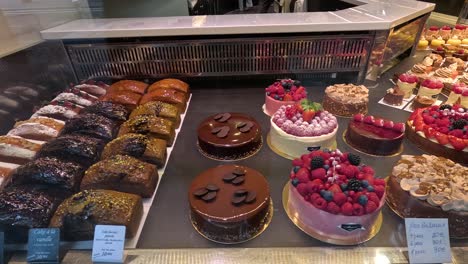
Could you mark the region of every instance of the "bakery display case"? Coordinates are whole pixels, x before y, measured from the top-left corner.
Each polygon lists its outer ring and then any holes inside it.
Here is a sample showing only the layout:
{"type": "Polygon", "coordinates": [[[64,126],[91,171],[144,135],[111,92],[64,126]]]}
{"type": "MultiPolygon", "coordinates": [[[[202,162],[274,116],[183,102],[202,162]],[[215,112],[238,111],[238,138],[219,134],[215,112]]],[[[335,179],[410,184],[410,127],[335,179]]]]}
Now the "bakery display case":
{"type": "MultiPolygon", "coordinates": [[[[56,228],[60,230],[61,262],[90,262],[96,224],[126,226],[124,262],[149,263],[249,263],[261,259],[271,263],[308,262],[312,259],[327,263],[400,263],[410,261],[404,218],[447,218],[452,263],[463,263],[467,253],[468,107],[468,89],[465,84],[466,57],[427,51],[416,52],[417,43],[434,4],[401,0],[395,2],[342,0],[321,5],[306,1],[309,12],[259,14],[255,13],[158,17],[104,18],[108,13],[93,9],[99,1],[83,1],[63,7],[72,15],[42,24],[36,32],[39,39],[4,53],[0,59],[0,168],[0,227],[10,263],[25,262],[29,229],[35,228],[56,228]]],[[[9,23],[3,23],[9,37],[20,38],[9,23]]]]}

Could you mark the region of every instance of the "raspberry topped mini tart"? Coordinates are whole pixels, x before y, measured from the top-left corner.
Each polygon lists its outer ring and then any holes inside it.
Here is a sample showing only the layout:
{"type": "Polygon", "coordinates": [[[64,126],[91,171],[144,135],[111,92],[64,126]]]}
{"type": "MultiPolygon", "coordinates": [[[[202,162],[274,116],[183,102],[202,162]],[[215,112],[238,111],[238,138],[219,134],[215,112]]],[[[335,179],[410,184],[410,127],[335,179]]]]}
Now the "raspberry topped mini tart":
{"type": "Polygon", "coordinates": [[[287,213],[305,231],[316,238],[326,242],[345,245],[359,244],[368,240],[376,234],[380,227],[379,219],[380,212],[385,200],[385,180],[376,178],[374,170],[370,167],[362,164],[359,156],[352,153],[343,153],[338,150],[332,151],[325,149],[305,154],[293,161],[293,167],[291,171],[287,206],[287,213]]]}
{"type": "Polygon", "coordinates": [[[344,84],[337,84],[332,86],[328,86],[325,91],[325,95],[323,101],[323,108],[333,114],[345,117],[351,117],[355,114],[361,113],[366,114],[368,110],[369,95],[369,91],[364,85],[344,84]]]}
{"type": "Polygon", "coordinates": [[[415,89],[418,82],[418,77],[414,75],[408,74],[401,74],[398,79],[397,84],[397,85],[404,93],[404,98],[407,99],[413,94],[414,89],[415,89]]]}
{"type": "Polygon", "coordinates": [[[461,98],[464,97],[465,97],[465,103],[465,104],[461,106],[466,107],[468,107],[468,101],[466,98],[468,98],[468,87],[464,84],[466,83],[458,83],[453,85],[451,91],[445,104],[453,105],[456,104],[461,104],[461,98]],[[465,96],[462,94],[465,93],[465,96]]]}
{"type": "Polygon", "coordinates": [[[294,104],[298,102],[307,97],[307,93],[304,87],[302,86],[300,81],[288,79],[283,79],[277,81],[271,85],[266,89],[265,104],[265,112],[271,117],[281,106],[294,104]]]}
{"type": "Polygon", "coordinates": [[[468,164],[468,109],[464,108],[459,105],[449,106],[451,105],[444,105],[440,106],[433,106],[415,110],[406,123],[407,127],[406,132],[407,137],[414,143],[423,150],[435,155],[445,157],[459,163],[468,164]]]}
{"type": "Polygon", "coordinates": [[[337,118],[327,111],[323,111],[320,104],[316,103],[312,103],[307,100],[303,100],[300,104],[288,106],[282,106],[274,115],[271,119],[270,142],[270,146],[280,154],[289,158],[293,158],[298,157],[310,148],[320,147],[325,148],[336,148],[336,135],[338,128],[337,118]]]}
{"type": "Polygon", "coordinates": [[[427,79],[422,82],[418,91],[418,96],[425,96],[435,98],[439,95],[444,87],[444,84],[439,80],[431,79],[427,79]]]}
{"type": "Polygon", "coordinates": [[[401,149],[404,136],[405,127],[405,123],[394,123],[393,121],[379,118],[375,118],[372,116],[365,116],[361,114],[357,114],[349,123],[345,136],[346,142],[353,147],[365,153],[376,155],[392,155],[398,153],[401,149]]]}

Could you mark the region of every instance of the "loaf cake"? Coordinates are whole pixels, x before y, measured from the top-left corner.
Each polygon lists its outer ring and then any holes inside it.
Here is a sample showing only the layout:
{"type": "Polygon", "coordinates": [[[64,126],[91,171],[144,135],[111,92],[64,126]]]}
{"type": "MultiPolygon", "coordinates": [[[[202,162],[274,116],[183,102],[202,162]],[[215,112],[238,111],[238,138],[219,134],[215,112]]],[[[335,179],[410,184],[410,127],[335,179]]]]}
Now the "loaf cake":
{"type": "Polygon", "coordinates": [[[123,105],[115,103],[109,102],[99,101],[90,106],[86,107],[82,112],[83,113],[89,113],[93,114],[100,115],[107,118],[117,122],[122,122],[126,121],[129,115],[129,112],[123,105]]]}
{"type": "Polygon", "coordinates": [[[79,186],[85,170],[82,166],[77,163],[69,161],[63,161],[54,157],[46,157],[44,158],[40,158],[29,162],[17,168],[11,177],[11,183],[9,184],[14,186],[28,184],[41,184],[55,187],[73,192],[79,191],[79,186]]]}
{"type": "Polygon", "coordinates": [[[106,159],[115,155],[126,155],[131,156],[143,161],[153,164],[157,165],[158,168],[162,168],[166,161],[167,150],[166,149],[167,144],[165,140],[156,138],[150,138],[144,135],[138,134],[128,133],[130,134],[125,134],[115,139],[107,144],[102,152],[101,159],[106,159]]]}
{"type": "Polygon", "coordinates": [[[325,91],[325,95],[323,101],[323,109],[333,114],[346,117],[350,117],[357,113],[366,114],[368,110],[369,95],[369,91],[366,87],[362,85],[344,84],[337,84],[332,86],[328,86],[325,91]]]}
{"type": "Polygon", "coordinates": [[[8,132],[8,135],[13,136],[17,136],[22,137],[28,139],[42,141],[48,141],[57,137],[63,128],[64,126],[64,122],[55,119],[42,117],[38,118],[31,118],[27,120],[16,122],[13,129],[8,132]]]}
{"type": "Polygon", "coordinates": [[[99,160],[101,152],[104,146],[104,142],[102,140],[86,136],[80,135],[65,135],[57,138],[44,144],[41,150],[38,154],[38,157],[56,157],[63,160],[77,162],[87,167],[99,160]]]}
{"type": "Polygon", "coordinates": [[[186,94],[172,89],[157,89],[150,93],[145,94],[141,99],[140,104],[144,104],[151,101],[159,101],[169,103],[175,105],[179,108],[181,114],[185,112],[186,103],[188,98],[186,94]]]}
{"type": "Polygon", "coordinates": [[[91,166],[86,172],[81,183],[81,190],[92,189],[104,189],[136,194],[142,196],[144,199],[152,196],[158,181],[158,172],[156,166],[139,160],[133,157],[125,155],[114,155],[91,166]]]}
{"type": "Polygon", "coordinates": [[[9,184],[11,177],[11,175],[17,167],[21,166],[17,164],[0,162],[0,191],[7,185],[9,184]]]}
{"type": "Polygon", "coordinates": [[[190,88],[188,84],[180,80],[171,78],[166,78],[168,79],[163,79],[152,84],[148,89],[148,93],[150,93],[156,90],[161,89],[172,89],[188,94],[190,93],[190,88]]]}
{"type": "Polygon", "coordinates": [[[109,190],[86,190],[72,196],[61,203],[52,218],[49,227],[54,228],[60,228],[65,240],[92,240],[94,235],[94,230],[96,225],[124,225],[126,228],[126,237],[130,238],[136,235],[143,211],[143,206],[141,196],[109,190]]]}
{"type": "Polygon", "coordinates": [[[68,93],[64,92],[66,93],[61,93],[55,97],[52,101],[53,102],[67,101],[81,106],[84,107],[91,105],[93,102],[80,96],[73,93],[68,93]]]}
{"type": "Polygon", "coordinates": [[[111,85],[108,90],[108,93],[113,93],[117,92],[126,91],[135,93],[139,94],[143,94],[145,93],[147,88],[148,88],[148,84],[147,84],[143,82],[131,80],[121,80],[111,85]]]}
{"type": "Polygon", "coordinates": [[[109,86],[109,85],[106,84],[102,82],[96,82],[93,80],[89,80],[83,82],[78,85],[77,85],[72,88],[78,89],[85,92],[98,97],[105,95],[109,86]]]}
{"type": "Polygon", "coordinates": [[[18,164],[23,164],[33,159],[41,148],[41,145],[20,137],[12,136],[0,136],[0,162],[6,162],[18,164]]]}
{"type": "Polygon", "coordinates": [[[154,101],[138,106],[130,115],[130,119],[139,116],[146,115],[150,115],[167,119],[173,122],[176,128],[180,126],[180,110],[174,105],[166,103],[159,101],[154,101]]]}
{"type": "Polygon", "coordinates": [[[37,110],[31,117],[31,118],[42,117],[47,117],[64,121],[66,121],[74,117],[79,113],[81,109],[79,108],[72,109],[64,106],[56,105],[47,105],[37,110]]]}
{"type": "Polygon", "coordinates": [[[119,136],[129,133],[134,133],[146,135],[149,137],[158,138],[166,140],[168,146],[172,146],[175,136],[175,128],[174,123],[168,120],[161,118],[153,116],[137,116],[139,117],[132,118],[125,122],[120,128],[119,132],[119,136]]]}
{"type": "Polygon", "coordinates": [[[87,114],[82,114],[68,121],[62,131],[61,135],[72,134],[78,134],[98,138],[103,140],[108,141],[112,140],[117,132],[118,128],[118,124],[115,122],[105,117],[96,114],[86,113],[87,114]]]}
{"type": "Polygon", "coordinates": [[[109,101],[115,103],[124,105],[129,111],[131,111],[135,109],[139,102],[141,98],[141,95],[133,92],[127,91],[119,91],[117,92],[109,92],[100,99],[103,101],[109,101]]]}

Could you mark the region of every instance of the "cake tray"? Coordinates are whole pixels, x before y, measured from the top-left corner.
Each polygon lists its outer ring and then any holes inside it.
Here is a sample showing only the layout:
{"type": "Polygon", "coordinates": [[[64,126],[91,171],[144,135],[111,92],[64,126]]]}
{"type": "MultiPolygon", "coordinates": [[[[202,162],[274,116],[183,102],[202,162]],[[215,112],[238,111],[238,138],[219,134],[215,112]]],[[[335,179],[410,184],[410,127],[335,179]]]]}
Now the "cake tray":
{"type": "Polygon", "coordinates": [[[265,115],[270,116],[266,111],[266,107],[264,103],[262,106],[262,110],[265,115]]]}
{"type": "Polygon", "coordinates": [[[367,155],[375,157],[393,157],[398,156],[402,153],[404,149],[403,145],[402,143],[399,149],[396,153],[388,155],[381,155],[371,154],[363,151],[356,148],[350,144],[348,142],[345,135],[346,135],[347,129],[343,132],[342,137],[343,141],[351,148],[357,152],[367,155]]]}
{"type": "Polygon", "coordinates": [[[263,138],[262,135],[260,139],[261,141],[258,147],[258,148],[255,149],[247,153],[243,156],[237,158],[230,156],[232,157],[229,157],[221,158],[217,156],[211,155],[202,150],[199,145],[198,140],[197,143],[197,148],[200,153],[201,154],[207,158],[218,161],[228,161],[226,162],[233,161],[238,161],[246,159],[251,157],[258,153],[263,146],[263,138]]]}
{"type": "MultiPolygon", "coordinates": [[[[267,144],[272,151],[278,155],[282,157],[290,160],[294,160],[295,159],[300,157],[294,157],[279,150],[274,147],[271,143],[270,133],[268,133],[267,138],[267,144]]],[[[333,150],[337,148],[337,141],[335,140],[331,148],[333,150]]],[[[305,152],[304,154],[306,154],[305,152]]]]}
{"type": "Polygon", "coordinates": [[[264,219],[264,222],[258,232],[251,237],[247,239],[239,241],[234,241],[236,242],[229,241],[217,240],[210,237],[200,231],[192,219],[192,217],[190,213],[189,215],[190,221],[195,230],[203,237],[206,239],[216,243],[228,245],[231,245],[243,243],[251,240],[257,237],[265,231],[270,224],[273,216],[274,209],[273,205],[273,201],[270,196],[270,202],[268,211],[264,219]]]}
{"type": "Polygon", "coordinates": [[[365,242],[371,239],[379,232],[382,225],[383,219],[382,212],[380,212],[377,218],[376,222],[372,228],[370,233],[366,236],[361,237],[358,241],[354,239],[346,241],[347,240],[340,240],[331,238],[317,232],[313,230],[304,224],[296,217],[297,213],[288,207],[289,201],[289,186],[290,182],[289,180],[283,188],[282,197],[283,207],[290,220],[301,230],[308,235],[316,239],[326,243],[337,245],[357,245],[365,242]]]}

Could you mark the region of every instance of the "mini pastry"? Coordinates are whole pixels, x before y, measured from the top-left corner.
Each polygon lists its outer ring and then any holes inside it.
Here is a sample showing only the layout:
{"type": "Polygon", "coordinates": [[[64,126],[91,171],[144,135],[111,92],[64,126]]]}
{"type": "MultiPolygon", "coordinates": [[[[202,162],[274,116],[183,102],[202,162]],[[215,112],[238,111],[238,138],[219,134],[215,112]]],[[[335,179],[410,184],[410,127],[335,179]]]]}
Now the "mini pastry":
{"type": "Polygon", "coordinates": [[[408,74],[402,74],[398,77],[397,86],[404,94],[404,98],[406,99],[410,98],[414,91],[418,82],[418,77],[414,75],[408,74]]]}
{"type": "Polygon", "coordinates": [[[439,37],[439,28],[435,26],[431,26],[430,28],[425,31],[425,38],[429,41],[433,41],[431,40],[435,39],[439,37]]]}
{"type": "Polygon", "coordinates": [[[156,82],[151,85],[148,89],[148,93],[150,93],[155,90],[160,89],[174,89],[184,93],[189,94],[190,92],[190,88],[188,84],[180,80],[176,79],[168,78],[169,79],[164,79],[156,82]]]}
{"type": "Polygon", "coordinates": [[[450,105],[460,104],[461,97],[464,90],[468,89],[466,85],[463,83],[458,83],[453,85],[451,91],[445,104],[450,105]]]}
{"type": "Polygon", "coordinates": [[[438,47],[435,49],[433,49],[431,54],[435,54],[441,56],[441,57],[445,57],[446,54],[444,53],[446,53],[444,48],[442,47],[438,47]]]}
{"type": "Polygon", "coordinates": [[[403,99],[405,95],[405,94],[402,90],[397,87],[392,88],[388,89],[384,97],[383,96],[383,101],[388,104],[398,106],[403,104],[403,99]]]}
{"type": "Polygon", "coordinates": [[[431,78],[431,79],[439,81],[443,83],[445,89],[449,90],[458,74],[455,63],[454,64],[447,67],[442,67],[436,70],[431,78]]]}
{"type": "Polygon", "coordinates": [[[462,61],[467,61],[468,59],[468,53],[464,51],[466,50],[461,49],[459,50],[455,53],[452,55],[455,57],[464,60],[462,61]]]}
{"type": "Polygon", "coordinates": [[[452,28],[449,26],[443,26],[439,31],[440,37],[444,40],[448,40],[450,37],[452,32],[452,28]]]}
{"type": "Polygon", "coordinates": [[[461,40],[457,37],[459,36],[453,36],[453,37],[447,40],[447,44],[455,46],[459,46],[461,44],[461,40]]]}
{"type": "Polygon", "coordinates": [[[117,93],[123,91],[131,92],[143,95],[148,87],[148,84],[147,84],[143,82],[130,80],[121,80],[111,85],[108,90],[108,93],[117,93]]]}
{"type": "Polygon", "coordinates": [[[433,39],[431,42],[431,48],[436,49],[439,47],[441,47],[444,43],[445,45],[445,41],[440,37],[436,38],[438,39],[433,39]]]}
{"type": "Polygon", "coordinates": [[[426,38],[422,37],[421,38],[418,42],[417,48],[421,50],[423,50],[427,49],[428,45],[429,45],[429,41],[426,38]]]}
{"type": "Polygon", "coordinates": [[[447,57],[442,65],[442,67],[449,67],[454,64],[456,64],[457,68],[456,69],[460,74],[464,72],[465,67],[465,63],[462,59],[454,57],[447,57]]]}
{"type": "Polygon", "coordinates": [[[417,95],[413,101],[412,106],[413,110],[415,110],[419,108],[425,108],[433,105],[436,101],[436,100],[431,97],[417,95]]]}
{"type": "Polygon", "coordinates": [[[0,162],[3,162],[19,164],[23,164],[31,160],[35,157],[37,152],[41,149],[41,145],[20,137],[12,136],[0,136],[0,162]]]}
{"type": "Polygon", "coordinates": [[[56,138],[64,127],[64,122],[55,119],[43,117],[39,117],[37,118],[32,118],[27,120],[16,122],[13,129],[8,132],[8,135],[15,136],[23,137],[23,138],[41,141],[48,141],[56,138]]]}
{"type": "Polygon", "coordinates": [[[427,79],[422,82],[418,91],[418,96],[423,96],[435,98],[440,94],[444,86],[444,85],[441,81],[432,79],[427,79]]]}
{"type": "Polygon", "coordinates": [[[452,35],[457,36],[463,36],[464,32],[464,31],[466,28],[466,26],[461,24],[457,24],[454,28],[452,32],[452,35]]]}
{"type": "Polygon", "coordinates": [[[414,75],[419,78],[420,83],[421,82],[429,77],[432,74],[430,74],[432,67],[429,67],[424,65],[420,63],[416,64],[415,64],[407,74],[414,75]]]}

